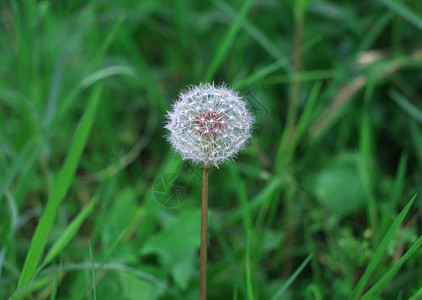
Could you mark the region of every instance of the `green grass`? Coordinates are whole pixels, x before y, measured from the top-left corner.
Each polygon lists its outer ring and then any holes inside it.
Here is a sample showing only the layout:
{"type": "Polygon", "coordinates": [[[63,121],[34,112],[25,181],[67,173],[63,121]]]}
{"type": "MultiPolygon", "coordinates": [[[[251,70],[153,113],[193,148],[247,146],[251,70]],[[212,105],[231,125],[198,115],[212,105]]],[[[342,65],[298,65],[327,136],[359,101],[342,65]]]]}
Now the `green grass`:
{"type": "MultiPolygon", "coordinates": [[[[388,244],[393,238],[407,213],[408,212],[416,197],[416,194],[409,202],[399,215],[395,220],[384,237],[375,251],[370,261],[368,266],[362,276],[352,294],[350,299],[356,300],[360,295],[368,281],[371,274],[374,270],[378,264],[388,244]]],[[[418,246],[418,243],[414,244],[418,246]]]]}
{"type": "Polygon", "coordinates": [[[189,1],[185,0],[67,1],[10,0],[0,3],[0,188],[0,299],[79,299],[197,300],[199,289],[199,228],[201,181],[201,169],[182,161],[164,139],[165,113],[182,88],[204,81],[225,82],[245,97],[256,116],[253,140],[235,161],[210,170],[209,207],[208,299],[419,299],[422,294],[421,209],[422,175],[422,43],[421,39],[422,7],[419,0],[323,1],[189,1]],[[175,194],[175,189],[164,189],[161,174],[175,179],[183,199],[181,206],[165,209],[154,197],[175,194]]]}
{"type": "Polygon", "coordinates": [[[59,174],[46,206],[37,226],[37,228],[31,241],[31,245],[28,251],[20,278],[18,284],[19,287],[29,282],[33,276],[42,256],[43,251],[57,214],[59,204],[65,196],[73,179],[92,126],[95,119],[95,115],[99,105],[101,93],[101,88],[97,88],[93,93],[87,107],[84,115],[80,122],[76,133],[63,166],[59,174]]]}
{"type": "Polygon", "coordinates": [[[91,276],[92,281],[93,291],[93,299],[96,300],[96,290],[95,273],[94,260],[92,248],[90,240],[88,240],[89,245],[89,249],[91,265],[91,272],[92,278],[91,276]]]}

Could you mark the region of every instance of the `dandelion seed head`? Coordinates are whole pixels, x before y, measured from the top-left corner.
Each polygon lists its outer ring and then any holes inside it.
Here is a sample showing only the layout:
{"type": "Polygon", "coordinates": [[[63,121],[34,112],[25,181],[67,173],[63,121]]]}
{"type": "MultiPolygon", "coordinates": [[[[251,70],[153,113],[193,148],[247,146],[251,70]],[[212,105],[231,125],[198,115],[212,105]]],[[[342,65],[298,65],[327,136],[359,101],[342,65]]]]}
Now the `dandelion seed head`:
{"type": "Polygon", "coordinates": [[[167,121],[165,127],[168,131],[167,138],[169,142],[176,151],[179,152],[184,160],[191,160],[191,162],[212,165],[217,165],[223,162],[239,153],[251,138],[251,130],[254,120],[253,116],[248,110],[244,101],[235,91],[231,90],[224,85],[205,84],[201,84],[197,86],[192,86],[186,91],[180,93],[178,98],[173,105],[171,110],[167,112],[167,121]]]}

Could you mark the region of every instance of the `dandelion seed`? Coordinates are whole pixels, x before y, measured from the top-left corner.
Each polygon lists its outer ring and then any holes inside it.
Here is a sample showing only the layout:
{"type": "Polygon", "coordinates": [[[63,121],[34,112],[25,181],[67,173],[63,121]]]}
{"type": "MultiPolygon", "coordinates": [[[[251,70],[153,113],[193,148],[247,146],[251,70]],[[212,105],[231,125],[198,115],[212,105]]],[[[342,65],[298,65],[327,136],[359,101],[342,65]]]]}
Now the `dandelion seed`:
{"type": "Polygon", "coordinates": [[[248,110],[244,101],[235,91],[231,90],[224,85],[217,86],[213,84],[199,84],[201,85],[191,87],[185,92],[180,93],[179,97],[172,107],[171,111],[167,112],[167,121],[165,128],[169,130],[167,137],[168,140],[175,150],[180,153],[183,160],[190,160],[195,163],[207,164],[208,165],[212,164],[216,166],[239,153],[251,138],[251,130],[254,120],[253,116],[248,110]]]}

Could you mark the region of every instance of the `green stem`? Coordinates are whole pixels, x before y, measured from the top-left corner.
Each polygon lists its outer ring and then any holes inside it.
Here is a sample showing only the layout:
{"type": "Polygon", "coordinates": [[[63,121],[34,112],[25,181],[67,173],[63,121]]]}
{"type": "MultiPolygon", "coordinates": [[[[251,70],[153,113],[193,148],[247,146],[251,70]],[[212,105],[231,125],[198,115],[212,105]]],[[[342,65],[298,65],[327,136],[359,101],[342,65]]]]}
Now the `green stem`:
{"type": "Polygon", "coordinates": [[[276,170],[279,172],[287,166],[292,155],[290,152],[292,145],[291,141],[295,133],[295,129],[297,120],[299,96],[300,96],[301,80],[294,80],[301,73],[303,68],[302,65],[303,57],[302,59],[303,44],[304,19],[305,13],[304,4],[304,0],[296,0],[294,6],[294,21],[295,23],[294,28],[293,63],[292,78],[289,91],[288,99],[287,116],[284,131],[279,146],[276,158],[276,170]]]}

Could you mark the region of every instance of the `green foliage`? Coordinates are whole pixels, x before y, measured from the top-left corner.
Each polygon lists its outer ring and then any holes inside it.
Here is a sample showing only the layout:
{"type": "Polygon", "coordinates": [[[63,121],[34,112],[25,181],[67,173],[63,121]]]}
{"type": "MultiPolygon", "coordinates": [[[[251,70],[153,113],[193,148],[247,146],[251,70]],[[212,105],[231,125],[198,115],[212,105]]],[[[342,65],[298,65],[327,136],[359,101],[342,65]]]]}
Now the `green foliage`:
{"type": "Polygon", "coordinates": [[[42,268],[43,267],[48,264],[58,256],[78,232],[79,228],[91,212],[93,208],[98,200],[98,197],[91,199],[90,203],[85,206],[68,226],[62,234],[60,238],[55,242],[47,254],[42,264],[42,268]]]}
{"type": "Polygon", "coordinates": [[[312,256],[312,254],[310,254],[305,260],[296,270],[280,288],[271,300],[275,300],[280,299],[280,296],[284,294],[288,288],[299,275],[303,270],[309,262],[312,256]]]}
{"type": "Polygon", "coordinates": [[[406,19],[407,20],[415,26],[422,30],[422,18],[420,15],[413,13],[411,9],[409,8],[404,4],[396,1],[388,0],[381,0],[381,2],[390,8],[399,15],[406,19]]]}
{"type": "Polygon", "coordinates": [[[204,80],[226,83],[245,97],[257,120],[250,146],[233,162],[211,169],[209,185],[209,223],[208,299],[418,299],[422,296],[420,269],[422,262],[420,213],[422,185],[422,109],[421,50],[422,7],[419,0],[322,1],[312,0],[270,1],[194,1],[190,0],[64,1],[0,1],[0,185],[0,299],[174,299],[197,300],[199,285],[199,253],[201,168],[181,161],[165,141],[164,115],[181,89],[204,80]]]}
{"type": "MultiPolygon", "coordinates": [[[[369,277],[376,267],[381,259],[384,251],[398,229],[414,201],[416,197],[416,194],[409,202],[399,215],[395,220],[382,240],[373,255],[368,266],[365,271],[352,294],[350,298],[354,300],[358,298],[363,290],[368,281],[369,277]]],[[[415,244],[419,247],[419,242],[415,244]]]]}
{"type": "Polygon", "coordinates": [[[199,248],[200,244],[200,212],[197,210],[183,212],[173,219],[169,220],[165,230],[157,234],[148,241],[147,241],[140,253],[144,255],[153,253],[158,255],[162,268],[168,269],[171,273],[177,285],[182,289],[186,289],[190,280],[195,270],[194,260],[196,252],[199,248]]]}
{"type": "Polygon", "coordinates": [[[19,287],[29,282],[34,274],[38,265],[48,237],[51,230],[58,210],[58,206],[65,196],[75,175],[76,170],[91,129],[100,100],[101,92],[101,88],[97,88],[93,93],[88,104],[84,115],[80,122],[73,142],[70,148],[64,164],[58,176],[57,181],[52,191],[43,214],[40,219],[35,232],[27,255],[25,261],[21,276],[18,283],[19,287]]]}

